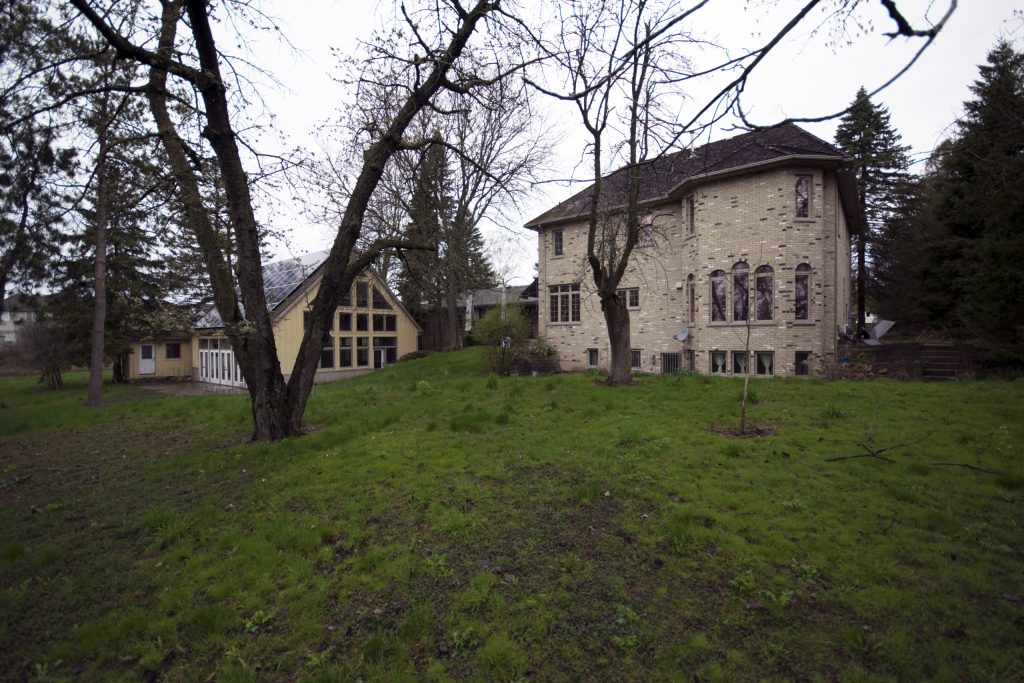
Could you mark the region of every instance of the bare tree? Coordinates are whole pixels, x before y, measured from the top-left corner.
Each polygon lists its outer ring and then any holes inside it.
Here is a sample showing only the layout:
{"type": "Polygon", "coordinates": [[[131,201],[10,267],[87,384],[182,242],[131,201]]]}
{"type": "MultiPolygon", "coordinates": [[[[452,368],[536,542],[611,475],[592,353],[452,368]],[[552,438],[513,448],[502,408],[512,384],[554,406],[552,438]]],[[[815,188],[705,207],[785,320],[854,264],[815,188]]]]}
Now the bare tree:
{"type": "Polygon", "coordinates": [[[283,377],[264,291],[260,254],[261,230],[254,215],[252,194],[240,147],[244,142],[234,128],[229,83],[211,25],[214,11],[247,11],[248,3],[211,4],[202,0],[164,0],[161,7],[155,49],[120,32],[106,20],[104,11],[88,0],[70,0],[72,4],[121,58],[149,67],[148,97],[153,115],[178,186],[187,221],[197,238],[211,279],[215,302],[248,386],[252,407],[255,439],[270,440],[301,434],[301,422],[318,362],[321,342],[333,312],[353,281],[384,249],[402,245],[383,239],[360,251],[356,251],[368,205],[390,159],[400,150],[416,144],[404,137],[412,121],[443,91],[464,92],[501,76],[491,63],[491,74],[460,70],[460,57],[480,24],[501,22],[498,2],[480,0],[467,9],[455,0],[435,6],[434,22],[421,22],[407,13],[404,17],[412,49],[379,56],[409,75],[405,93],[380,130],[369,131],[359,168],[312,306],[307,329],[287,384],[283,377]],[[171,78],[196,90],[203,120],[203,136],[216,157],[219,178],[224,189],[235,259],[233,269],[204,204],[199,179],[190,159],[191,151],[168,105],[171,78]],[[189,30],[190,40],[178,38],[179,25],[189,30]]]}

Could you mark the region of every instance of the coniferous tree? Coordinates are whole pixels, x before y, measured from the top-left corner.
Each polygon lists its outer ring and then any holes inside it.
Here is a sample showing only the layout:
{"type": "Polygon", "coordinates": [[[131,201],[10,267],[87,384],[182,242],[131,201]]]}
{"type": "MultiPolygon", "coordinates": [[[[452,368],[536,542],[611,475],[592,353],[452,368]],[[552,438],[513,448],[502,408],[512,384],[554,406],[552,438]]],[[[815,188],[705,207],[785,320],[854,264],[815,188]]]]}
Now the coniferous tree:
{"type": "Polygon", "coordinates": [[[987,63],[979,67],[980,77],[970,88],[975,98],[964,103],[965,113],[943,162],[937,189],[939,195],[937,214],[954,239],[962,241],[963,264],[962,283],[963,295],[959,301],[959,315],[975,332],[990,340],[1004,343],[1024,340],[1024,290],[1019,273],[1024,257],[1024,54],[1002,39],[988,55],[987,63]]]}
{"type": "Polygon", "coordinates": [[[854,236],[851,253],[854,261],[857,321],[857,333],[864,331],[867,293],[871,288],[871,264],[875,255],[876,239],[887,219],[899,204],[900,194],[906,186],[908,171],[907,146],[901,145],[901,136],[892,128],[888,109],[871,101],[865,89],[861,87],[856,94],[851,110],[844,116],[836,132],[836,144],[854,163],[860,208],[865,218],[865,227],[861,234],[854,236]]]}

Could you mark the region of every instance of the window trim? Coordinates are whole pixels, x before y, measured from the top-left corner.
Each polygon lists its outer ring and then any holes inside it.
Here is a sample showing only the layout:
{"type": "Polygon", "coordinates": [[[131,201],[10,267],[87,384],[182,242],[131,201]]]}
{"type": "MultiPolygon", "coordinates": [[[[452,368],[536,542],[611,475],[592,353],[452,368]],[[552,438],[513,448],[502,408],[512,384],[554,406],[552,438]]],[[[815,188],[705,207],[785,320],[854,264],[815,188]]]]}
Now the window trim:
{"type": "Polygon", "coordinates": [[[575,283],[549,285],[548,314],[548,324],[555,325],[564,325],[579,324],[581,320],[581,314],[580,283],[575,283]],[[563,307],[567,307],[563,313],[563,307]]]}
{"type": "Polygon", "coordinates": [[[641,308],[640,304],[639,287],[631,287],[627,288],[621,288],[617,290],[616,294],[625,301],[627,310],[637,310],[641,308]]]}

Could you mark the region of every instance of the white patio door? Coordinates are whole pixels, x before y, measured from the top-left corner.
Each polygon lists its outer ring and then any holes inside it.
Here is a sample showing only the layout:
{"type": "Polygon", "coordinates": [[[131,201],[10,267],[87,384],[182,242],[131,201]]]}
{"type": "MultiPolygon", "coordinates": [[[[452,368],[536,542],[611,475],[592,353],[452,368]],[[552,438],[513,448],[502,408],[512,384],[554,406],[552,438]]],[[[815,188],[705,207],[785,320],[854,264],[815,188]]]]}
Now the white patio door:
{"type": "Polygon", "coordinates": [[[153,344],[141,344],[139,348],[139,375],[150,375],[155,374],[155,356],[153,344]]]}

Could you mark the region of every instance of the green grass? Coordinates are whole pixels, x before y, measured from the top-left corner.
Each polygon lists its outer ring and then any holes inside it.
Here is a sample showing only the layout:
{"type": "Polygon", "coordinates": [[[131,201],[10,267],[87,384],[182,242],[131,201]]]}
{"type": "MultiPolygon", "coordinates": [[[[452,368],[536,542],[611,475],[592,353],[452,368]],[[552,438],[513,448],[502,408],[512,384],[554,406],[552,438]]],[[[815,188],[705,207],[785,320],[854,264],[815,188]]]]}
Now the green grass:
{"type": "Polygon", "coordinates": [[[740,381],[696,376],[646,377],[634,386],[609,390],[589,375],[500,379],[485,374],[478,350],[432,356],[339,384],[315,387],[307,415],[309,435],[275,444],[250,444],[246,396],[162,397],[134,387],[107,388],[105,407],[87,410],[83,377],[71,377],[66,391],[46,392],[26,378],[0,380],[0,679],[265,681],[760,680],[1023,680],[1024,553],[1024,396],[1021,382],[902,383],[759,380],[751,421],[775,429],[773,436],[740,440],[713,431],[736,426],[740,381]],[[884,456],[829,462],[825,458],[863,453],[862,442],[876,448],[908,443],[884,456]]]}

